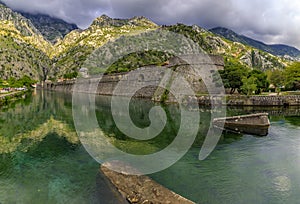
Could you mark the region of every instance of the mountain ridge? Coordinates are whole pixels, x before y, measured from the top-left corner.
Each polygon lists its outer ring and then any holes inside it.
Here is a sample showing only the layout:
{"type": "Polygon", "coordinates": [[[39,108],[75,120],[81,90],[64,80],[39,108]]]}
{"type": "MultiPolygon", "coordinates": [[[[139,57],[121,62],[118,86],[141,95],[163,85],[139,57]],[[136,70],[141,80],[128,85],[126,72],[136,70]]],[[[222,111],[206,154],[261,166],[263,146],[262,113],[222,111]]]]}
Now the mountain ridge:
{"type": "MultiPolygon", "coordinates": [[[[64,39],[55,44],[56,53],[53,55],[55,63],[55,67],[58,69],[63,70],[63,72],[76,72],[87,58],[94,50],[100,47],[109,41],[123,36],[131,35],[140,33],[149,30],[156,29],[160,27],[148,19],[143,17],[136,17],[129,19],[114,19],[109,17],[105,15],[102,15],[94,20],[90,26],[86,29],[82,30],[75,30],[66,35],[64,39]],[[75,55],[77,60],[71,60],[75,55]]],[[[61,77],[62,74],[58,74],[57,77],[61,77]]]]}
{"type": "Polygon", "coordinates": [[[283,44],[270,44],[270,45],[265,43],[237,33],[230,29],[222,27],[218,27],[208,30],[227,39],[232,41],[237,42],[244,44],[249,45],[253,47],[270,53],[277,56],[283,56],[287,55],[293,58],[297,58],[300,57],[300,50],[292,46],[283,44]]]}
{"type": "Polygon", "coordinates": [[[16,11],[18,12],[25,17],[31,21],[34,26],[38,29],[45,38],[47,40],[53,44],[55,44],[58,40],[62,40],[67,34],[74,30],[79,29],[76,24],[67,23],[67,22],[61,19],[49,16],[50,15],[40,14],[31,14],[26,12],[20,11],[16,11]]]}
{"type": "Polygon", "coordinates": [[[51,49],[52,49],[49,42],[45,41],[42,35],[34,26],[31,21],[24,17],[20,14],[11,10],[11,9],[4,5],[0,4],[0,70],[0,74],[1,78],[6,79],[11,77],[20,78],[26,75],[30,76],[34,79],[42,79],[46,77],[45,70],[50,68],[50,60],[46,53],[51,49]]]}
{"type": "MultiPolygon", "coordinates": [[[[259,69],[263,71],[271,69],[281,69],[286,66],[289,62],[285,60],[268,53],[241,43],[231,41],[195,25],[191,26],[181,24],[166,26],[159,26],[150,20],[144,17],[135,17],[128,19],[114,19],[107,16],[103,15],[95,19],[87,29],[82,30],[76,29],[69,32],[62,38],[58,38],[55,44],[49,42],[44,34],[38,30],[30,20],[6,7],[0,5],[0,35],[2,48],[0,48],[1,55],[0,64],[0,77],[7,78],[11,76],[20,77],[29,73],[32,78],[39,80],[56,80],[62,78],[66,74],[72,75],[80,69],[87,58],[92,52],[106,43],[124,36],[131,36],[153,30],[160,29],[177,33],[183,35],[196,43],[205,51],[209,54],[221,55],[225,59],[233,59],[237,61],[250,69],[259,69]]],[[[160,62],[166,56],[153,52],[147,54],[148,61],[158,60],[160,62]],[[154,53],[153,57],[149,56],[154,53]]],[[[47,16],[46,27],[52,29],[50,24],[47,23],[49,19],[47,16]]],[[[65,28],[63,23],[63,29],[68,30],[69,25],[65,28]]],[[[58,29],[54,25],[53,30],[58,29]]],[[[119,63],[120,67],[125,64],[119,63]]],[[[138,62],[136,58],[133,60],[138,62]]]]}

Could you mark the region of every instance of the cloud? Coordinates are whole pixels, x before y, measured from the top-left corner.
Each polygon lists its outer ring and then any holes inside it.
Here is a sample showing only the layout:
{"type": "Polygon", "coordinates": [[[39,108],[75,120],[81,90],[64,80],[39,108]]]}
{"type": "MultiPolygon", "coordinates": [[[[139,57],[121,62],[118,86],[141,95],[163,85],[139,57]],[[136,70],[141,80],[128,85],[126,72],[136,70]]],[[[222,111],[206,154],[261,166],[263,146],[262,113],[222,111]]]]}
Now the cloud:
{"type": "Polygon", "coordinates": [[[70,23],[76,23],[80,27],[87,27],[91,22],[94,18],[109,10],[109,5],[108,1],[96,0],[36,0],[32,0],[28,1],[24,0],[2,0],[5,4],[15,10],[19,10],[32,13],[38,13],[47,14],[54,17],[60,18],[70,23]]]}
{"type": "Polygon", "coordinates": [[[159,24],[174,24],[178,22],[189,24],[196,24],[203,27],[208,28],[219,26],[227,27],[234,30],[239,33],[247,35],[263,41],[267,43],[283,43],[295,46],[300,47],[300,29],[299,25],[300,19],[300,2],[295,0],[199,0],[171,0],[167,1],[157,0],[65,0],[30,0],[30,2],[23,0],[3,0],[6,4],[12,8],[29,12],[42,13],[61,18],[69,22],[75,23],[80,27],[85,28],[91,23],[93,19],[105,13],[112,17],[127,18],[135,16],[145,16],[159,24]]]}

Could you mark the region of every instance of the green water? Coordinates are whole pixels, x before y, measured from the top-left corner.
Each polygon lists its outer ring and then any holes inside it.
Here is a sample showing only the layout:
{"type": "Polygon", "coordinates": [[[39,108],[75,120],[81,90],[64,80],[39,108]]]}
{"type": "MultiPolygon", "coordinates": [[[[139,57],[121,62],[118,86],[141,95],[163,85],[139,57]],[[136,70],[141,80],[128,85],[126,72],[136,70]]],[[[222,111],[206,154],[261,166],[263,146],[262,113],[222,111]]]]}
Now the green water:
{"type": "Polygon", "coordinates": [[[68,98],[61,95],[55,95],[48,93],[36,95],[3,110],[0,115],[0,204],[21,203],[29,204],[42,203],[98,203],[101,198],[97,193],[96,179],[99,166],[88,154],[80,144],[72,127],[71,107],[68,98]]]}
{"type": "MultiPolygon", "coordinates": [[[[257,112],[269,112],[272,125],[268,137],[256,137],[248,135],[238,135],[230,133],[224,133],[217,147],[209,157],[203,161],[198,160],[199,153],[210,124],[210,110],[206,108],[200,108],[201,121],[198,135],[191,149],[180,161],[166,170],[150,175],[153,179],[180,194],[198,203],[299,203],[300,197],[300,111],[296,108],[285,109],[267,108],[234,108],[228,109],[228,114],[233,115],[257,112]]],[[[105,195],[99,195],[97,179],[99,164],[92,159],[80,143],[75,131],[72,116],[72,99],[71,95],[46,92],[38,92],[37,94],[9,108],[3,109],[0,115],[0,203],[100,203],[105,195]]],[[[120,132],[114,123],[110,109],[110,97],[97,97],[96,113],[99,125],[108,138],[112,139],[114,145],[124,151],[133,154],[141,155],[153,153],[165,148],[174,140],[180,125],[180,111],[176,105],[163,106],[169,121],[162,133],[154,139],[142,142],[129,138],[120,132]]],[[[148,101],[138,100],[133,100],[130,108],[132,121],[139,127],[146,127],[150,125],[148,115],[149,111],[154,104],[148,101]]]]}
{"type": "MultiPolygon", "coordinates": [[[[153,178],[176,192],[198,203],[228,203],[232,204],[249,203],[270,203],[274,204],[291,203],[300,203],[300,124],[299,109],[276,110],[271,108],[256,110],[259,111],[282,114],[286,112],[298,114],[291,116],[270,116],[271,122],[271,126],[268,137],[256,137],[248,135],[237,136],[231,135],[224,135],[224,136],[215,150],[206,160],[202,161],[197,160],[201,146],[194,146],[190,150],[181,160],[170,168],[157,174],[152,175],[153,178]]],[[[255,110],[247,110],[237,109],[228,113],[232,114],[237,112],[242,113],[248,113],[255,110]]]]}

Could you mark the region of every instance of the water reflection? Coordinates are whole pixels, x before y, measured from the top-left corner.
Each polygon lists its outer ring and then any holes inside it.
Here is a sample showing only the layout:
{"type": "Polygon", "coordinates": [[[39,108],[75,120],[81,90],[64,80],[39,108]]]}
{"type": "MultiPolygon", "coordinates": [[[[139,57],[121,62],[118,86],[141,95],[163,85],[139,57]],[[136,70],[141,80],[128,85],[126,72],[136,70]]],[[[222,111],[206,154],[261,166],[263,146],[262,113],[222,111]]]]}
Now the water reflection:
{"type": "MultiPolygon", "coordinates": [[[[211,110],[205,107],[200,107],[200,127],[195,141],[192,147],[185,157],[169,169],[151,176],[160,183],[185,196],[199,203],[297,203],[299,199],[300,181],[299,173],[300,167],[300,129],[299,108],[289,108],[285,109],[266,107],[228,108],[228,115],[236,115],[257,112],[269,112],[272,124],[269,135],[263,139],[247,135],[224,133],[216,149],[207,160],[199,161],[198,157],[199,152],[209,128],[211,119],[211,110]]],[[[38,92],[36,96],[24,100],[9,109],[3,110],[0,114],[0,203],[98,203],[104,198],[97,189],[102,187],[95,178],[99,178],[98,170],[99,166],[86,152],[76,135],[72,115],[72,95],[47,92],[38,92]]],[[[147,141],[141,141],[130,138],[122,133],[115,125],[110,108],[110,97],[96,97],[96,115],[100,129],[110,143],[125,152],[137,155],[144,155],[157,152],[166,147],[173,141],[177,134],[180,124],[180,109],[175,105],[163,106],[168,120],[164,129],[159,136],[147,141]]],[[[141,128],[150,126],[149,111],[156,104],[150,101],[132,100],[130,107],[130,116],[135,125],[141,128]]]]}
{"type": "Polygon", "coordinates": [[[50,133],[57,133],[58,136],[66,137],[69,142],[74,144],[80,142],[73,127],[71,110],[71,106],[67,106],[66,96],[61,95],[58,97],[52,97],[50,92],[41,92],[40,94],[34,97],[30,97],[30,103],[26,100],[20,102],[12,108],[8,109],[0,114],[0,153],[10,153],[19,150],[26,151],[30,145],[42,141],[45,136],[50,133]]]}
{"type": "Polygon", "coordinates": [[[96,193],[96,184],[95,179],[98,172],[99,165],[89,156],[80,144],[73,125],[72,120],[70,97],[69,95],[63,95],[46,92],[40,92],[36,96],[28,98],[15,104],[8,109],[3,109],[0,115],[0,203],[99,203],[100,197],[96,193]]]}

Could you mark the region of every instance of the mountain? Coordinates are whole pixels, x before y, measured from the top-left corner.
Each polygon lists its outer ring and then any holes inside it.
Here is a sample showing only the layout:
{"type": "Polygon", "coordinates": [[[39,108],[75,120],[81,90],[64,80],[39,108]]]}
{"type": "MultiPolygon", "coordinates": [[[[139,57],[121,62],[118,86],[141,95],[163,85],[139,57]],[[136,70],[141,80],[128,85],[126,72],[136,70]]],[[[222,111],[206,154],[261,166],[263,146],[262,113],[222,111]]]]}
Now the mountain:
{"type": "Polygon", "coordinates": [[[32,14],[28,13],[20,12],[23,16],[30,20],[34,26],[38,29],[45,38],[47,40],[54,44],[59,40],[61,40],[69,33],[74,30],[78,29],[77,25],[68,23],[60,19],[41,14],[32,14]]]}
{"type": "Polygon", "coordinates": [[[57,79],[62,77],[68,73],[77,72],[87,57],[96,49],[109,41],[125,35],[131,35],[144,32],[153,29],[157,29],[159,26],[144,17],[136,17],[129,19],[113,19],[104,15],[94,20],[90,27],[84,30],[72,30],[76,26],[66,24],[62,21],[39,15],[22,15],[18,12],[13,11],[4,5],[0,3],[0,77],[6,79],[13,77],[19,78],[26,75],[38,80],[53,79],[57,79]],[[56,44],[50,43],[47,39],[57,39],[56,44]],[[26,16],[32,19],[32,21],[25,17],[26,16]],[[65,35],[62,39],[59,37],[65,35]],[[40,28],[38,30],[35,25],[40,28]],[[47,32],[51,30],[54,32],[47,32]]]}
{"type": "Polygon", "coordinates": [[[154,23],[146,18],[142,17],[136,17],[129,19],[113,19],[105,15],[102,15],[93,21],[91,25],[87,29],[83,30],[75,30],[66,35],[63,40],[58,42],[55,46],[56,51],[53,56],[54,60],[54,66],[57,71],[56,77],[62,77],[64,73],[77,71],[82,65],[88,56],[96,49],[103,45],[109,41],[123,36],[136,34],[144,32],[148,30],[156,29],[160,27],[154,23]]]}
{"type": "Polygon", "coordinates": [[[238,42],[234,42],[223,37],[215,34],[200,27],[196,25],[192,26],[188,26],[183,24],[176,24],[178,25],[167,26],[164,28],[174,32],[179,33],[193,40],[198,43],[201,48],[210,54],[220,55],[228,59],[233,59],[238,61],[249,68],[254,69],[259,69],[263,71],[270,69],[280,69],[286,66],[288,62],[267,52],[254,48],[246,44],[243,44],[238,42]]]}
{"type": "Polygon", "coordinates": [[[0,19],[3,24],[6,20],[7,23],[12,23],[15,27],[22,35],[27,36],[40,35],[40,32],[34,26],[31,22],[31,21],[23,17],[20,13],[12,11],[12,10],[0,2],[0,19]]]}
{"type": "Polygon", "coordinates": [[[35,79],[40,79],[45,77],[45,70],[50,68],[51,64],[50,60],[46,53],[51,52],[51,47],[48,42],[44,39],[42,35],[34,26],[31,21],[27,19],[18,13],[13,11],[9,8],[2,4],[0,4],[0,70],[0,74],[1,78],[7,79],[10,77],[14,77],[19,78],[25,75],[30,76],[35,79]]]}
{"type": "Polygon", "coordinates": [[[278,44],[272,45],[268,45],[264,43],[250,38],[243,35],[240,35],[229,29],[221,27],[217,27],[217,28],[210,29],[211,32],[221,36],[225,38],[234,42],[237,42],[251,46],[255,48],[259,49],[277,56],[289,56],[295,58],[296,58],[300,57],[300,51],[294,47],[293,47],[286,45],[278,44]]]}
{"type": "MultiPolygon", "coordinates": [[[[122,40],[126,40],[125,36],[132,36],[136,34],[145,33],[146,31],[159,29],[174,32],[183,35],[197,43],[203,50],[210,54],[220,55],[229,60],[233,59],[237,61],[250,69],[259,69],[264,71],[271,69],[280,69],[285,67],[290,61],[281,58],[262,50],[254,48],[243,41],[243,43],[237,42],[238,35],[231,35],[236,38],[234,42],[212,32],[206,30],[196,25],[192,26],[181,24],[166,26],[158,26],[150,20],[144,17],[135,17],[128,19],[114,19],[104,15],[96,18],[88,28],[84,30],[76,29],[74,25],[47,16],[26,14],[22,15],[5,6],[0,4],[0,77],[6,79],[13,76],[17,78],[28,75],[37,80],[46,80],[44,79],[56,80],[67,75],[72,76],[80,69],[87,58],[93,51],[109,42],[122,37],[122,40]],[[48,42],[52,39],[54,43],[48,42]]],[[[163,64],[170,55],[151,50],[148,52],[131,55],[115,64],[111,72],[130,70],[148,63],[153,64],[163,64]]],[[[277,44],[277,49],[283,50],[287,48],[277,44]]],[[[176,45],[181,49],[185,49],[185,45],[180,44],[176,45]]],[[[157,39],[157,43],[160,45],[161,39],[157,39]]]]}

